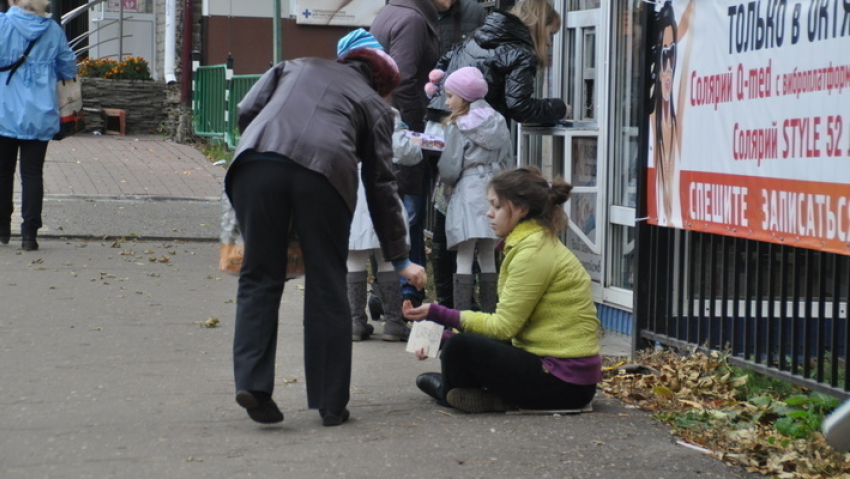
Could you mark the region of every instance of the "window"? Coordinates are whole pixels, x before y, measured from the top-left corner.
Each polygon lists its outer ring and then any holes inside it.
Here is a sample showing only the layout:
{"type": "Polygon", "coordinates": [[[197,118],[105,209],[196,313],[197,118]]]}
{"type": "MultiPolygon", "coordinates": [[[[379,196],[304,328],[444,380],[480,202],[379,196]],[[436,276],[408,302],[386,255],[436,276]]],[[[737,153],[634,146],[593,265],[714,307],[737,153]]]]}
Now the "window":
{"type": "MultiPolygon", "coordinates": [[[[641,0],[631,0],[627,2],[619,2],[612,14],[612,84],[610,108],[610,134],[609,143],[610,159],[609,172],[611,180],[609,190],[609,241],[610,275],[607,286],[629,290],[633,290],[635,273],[634,255],[635,217],[638,161],[638,129],[639,125],[638,108],[641,95],[638,88],[641,71],[640,50],[643,39],[640,24],[641,0]]],[[[631,306],[630,300],[623,306],[631,306]]]]}

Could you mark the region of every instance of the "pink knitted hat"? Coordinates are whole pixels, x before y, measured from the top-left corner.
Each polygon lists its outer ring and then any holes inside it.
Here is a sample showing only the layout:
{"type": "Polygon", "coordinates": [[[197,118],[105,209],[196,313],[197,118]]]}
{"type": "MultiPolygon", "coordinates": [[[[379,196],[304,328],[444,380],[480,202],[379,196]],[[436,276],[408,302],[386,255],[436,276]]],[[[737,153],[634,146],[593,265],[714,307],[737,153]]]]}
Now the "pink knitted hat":
{"type": "Polygon", "coordinates": [[[476,67],[463,67],[450,74],[445,82],[445,88],[456,94],[468,102],[473,102],[484,98],[488,91],[488,85],[481,72],[476,67]]]}

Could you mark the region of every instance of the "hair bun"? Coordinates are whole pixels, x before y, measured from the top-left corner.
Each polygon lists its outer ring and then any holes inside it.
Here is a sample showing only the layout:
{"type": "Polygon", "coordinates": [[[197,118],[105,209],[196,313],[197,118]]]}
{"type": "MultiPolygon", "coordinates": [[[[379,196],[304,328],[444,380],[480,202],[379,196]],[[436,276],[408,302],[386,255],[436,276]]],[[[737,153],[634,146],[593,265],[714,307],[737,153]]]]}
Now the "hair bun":
{"type": "Polygon", "coordinates": [[[558,178],[549,186],[550,197],[555,205],[563,205],[570,197],[573,186],[558,178]]]}

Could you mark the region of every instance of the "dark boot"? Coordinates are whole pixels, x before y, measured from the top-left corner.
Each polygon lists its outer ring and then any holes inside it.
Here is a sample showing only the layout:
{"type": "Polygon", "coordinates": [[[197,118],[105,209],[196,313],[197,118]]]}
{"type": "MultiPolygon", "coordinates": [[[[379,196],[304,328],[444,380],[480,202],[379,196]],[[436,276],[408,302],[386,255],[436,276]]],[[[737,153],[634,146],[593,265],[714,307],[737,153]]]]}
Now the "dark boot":
{"type": "Polygon", "coordinates": [[[474,275],[470,274],[453,274],[454,302],[454,309],[463,311],[471,309],[473,299],[474,285],[474,275]]]}
{"type": "Polygon", "coordinates": [[[397,277],[399,276],[394,272],[383,272],[376,275],[378,280],[373,284],[373,288],[380,299],[383,307],[385,320],[382,339],[386,341],[405,341],[408,339],[410,330],[407,326],[403,318],[402,311],[402,296],[397,277]]]}
{"type": "MultiPolygon", "coordinates": [[[[6,219],[4,226],[0,226],[0,244],[8,244],[10,241],[11,233],[10,220],[6,219]]],[[[5,220],[0,219],[0,222],[3,222],[5,220]]]]}
{"type": "Polygon", "coordinates": [[[21,231],[22,241],[22,249],[25,251],[33,251],[38,250],[39,246],[36,239],[37,237],[37,232],[40,227],[29,227],[22,225],[21,231]]]}
{"type": "Polygon", "coordinates": [[[352,341],[358,341],[368,339],[374,330],[373,326],[367,324],[366,307],[367,296],[366,285],[366,271],[360,272],[350,272],[347,276],[347,284],[348,298],[352,315],[352,341]]]}
{"type": "Polygon", "coordinates": [[[370,317],[372,321],[382,321],[383,307],[380,300],[374,291],[376,287],[372,286],[372,291],[369,292],[368,301],[368,308],[370,317]]]}
{"type": "Polygon", "coordinates": [[[479,301],[482,312],[491,313],[495,312],[498,301],[498,294],[497,290],[498,286],[498,273],[481,273],[479,276],[479,301]]]}
{"type": "Polygon", "coordinates": [[[447,245],[439,243],[432,243],[432,264],[437,301],[441,305],[450,308],[454,308],[453,293],[453,275],[456,268],[456,252],[447,249],[447,245]]]}

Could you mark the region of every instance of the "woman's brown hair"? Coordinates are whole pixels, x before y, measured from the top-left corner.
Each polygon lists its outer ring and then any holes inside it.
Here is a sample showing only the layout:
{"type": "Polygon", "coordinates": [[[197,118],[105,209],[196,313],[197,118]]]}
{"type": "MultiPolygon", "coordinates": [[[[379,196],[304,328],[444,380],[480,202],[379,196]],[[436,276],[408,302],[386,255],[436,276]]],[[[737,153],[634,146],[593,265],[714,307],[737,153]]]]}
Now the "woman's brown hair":
{"type": "Polygon", "coordinates": [[[528,28],[531,34],[538,59],[538,68],[544,68],[548,63],[548,34],[547,27],[554,26],[557,31],[561,28],[561,16],[547,0],[521,0],[511,8],[510,13],[518,17],[528,28]]]}
{"type": "Polygon", "coordinates": [[[543,226],[550,235],[554,236],[560,231],[566,228],[567,217],[562,205],[568,200],[573,187],[558,177],[550,184],[537,167],[531,166],[526,166],[500,172],[493,176],[489,184],[500,200],[505,200],[520,208],[524,207],[529,210],[523,220],[535,220],[543,226]]]}

